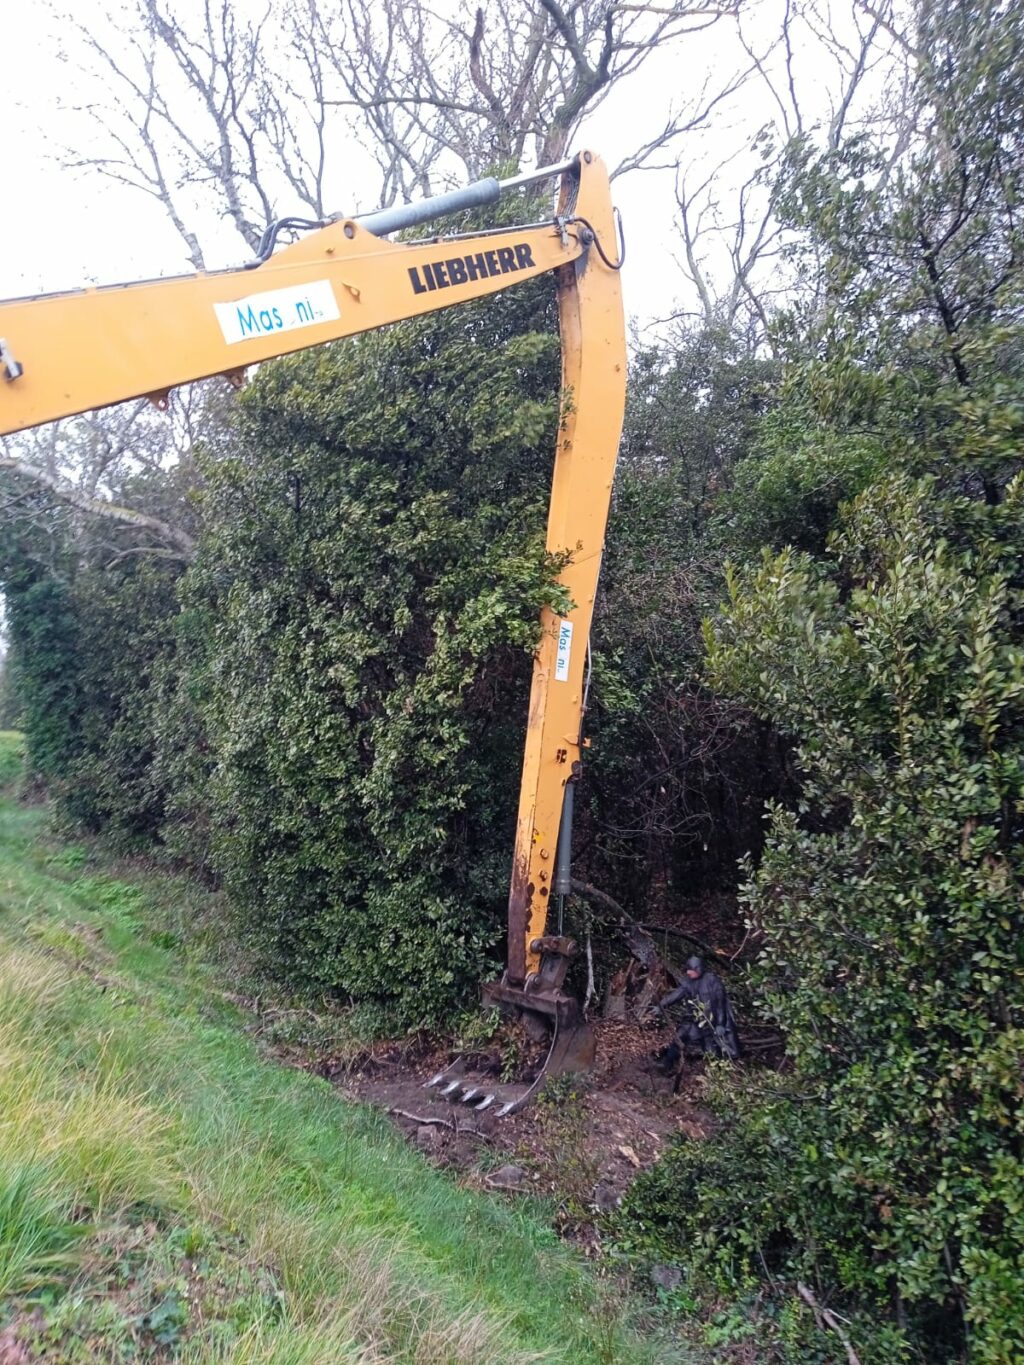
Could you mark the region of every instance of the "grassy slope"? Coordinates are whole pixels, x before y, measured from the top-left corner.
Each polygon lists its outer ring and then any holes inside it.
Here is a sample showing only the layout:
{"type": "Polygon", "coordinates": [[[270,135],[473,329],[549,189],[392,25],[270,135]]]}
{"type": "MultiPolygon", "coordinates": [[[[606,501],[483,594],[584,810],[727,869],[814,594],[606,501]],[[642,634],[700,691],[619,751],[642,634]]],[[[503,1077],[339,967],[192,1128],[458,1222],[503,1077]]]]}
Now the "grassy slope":
{"type": "MultiPolygon", "coordinates": [[[[181,959],[147,923],[147,901],[137,888],[81,868],[79,856],[42,843],[43,815],[4,798],[0,803],[0,1321],[0,1360],[15,1338],[41,1357],[62,1361],[164,1359],[246,1362],[378,1362],[633,1361],[676,1358],[637,1341],[623,1324],[623,1300],[571,1256],[538,1220],[461,1188],[434,1171],[371,1113],[341,1101],[324,1082],[262,1061],[212,977],[181,959]]],[[[9,765],[0,736],[0,777],[9,765]]]]}

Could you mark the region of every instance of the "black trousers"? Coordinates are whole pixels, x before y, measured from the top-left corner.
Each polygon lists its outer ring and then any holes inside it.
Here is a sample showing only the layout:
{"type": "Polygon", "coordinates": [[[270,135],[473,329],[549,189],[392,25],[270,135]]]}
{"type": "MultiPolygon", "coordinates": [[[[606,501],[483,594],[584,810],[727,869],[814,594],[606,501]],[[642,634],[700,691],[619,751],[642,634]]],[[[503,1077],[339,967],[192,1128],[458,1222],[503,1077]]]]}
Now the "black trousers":
{"type": "Polygon", "coordinates": [[[666,1070],[674,1069],[681,1059],[684,1048],[701,1052],[718,1054],[719,1050],[712,1029],[701,1029],[696,1023],[689,1023],[681,1026],[677,1031],[676,1037],[662,1055],[661,1062],[666,1070]]]}

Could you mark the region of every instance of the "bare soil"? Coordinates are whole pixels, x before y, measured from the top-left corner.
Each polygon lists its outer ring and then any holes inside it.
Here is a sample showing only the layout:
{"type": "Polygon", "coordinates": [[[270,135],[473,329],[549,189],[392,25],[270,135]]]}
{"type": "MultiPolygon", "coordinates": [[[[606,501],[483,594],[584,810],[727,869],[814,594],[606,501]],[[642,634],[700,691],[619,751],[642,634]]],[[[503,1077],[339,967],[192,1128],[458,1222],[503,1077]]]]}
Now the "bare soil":
{"type": "MultiPolygon", "coordinates": [[[[594,1021],[598,1060],[587,1076],[546,1081],[522,1111],[499,1119],[496,1106],[485,1112],[447,1100],[425,1083],[457,1059],[457,1047],[424,1037],[379,1043],[358,1052],[272,1046],[278,1058],[326,1077],[348,1097],[378,1107],[434,1164],[451,1169],[473,1185],[518,1197],[539,1196],[554,1205],[554,1219],[561,1232],[588,1250],[599,1245],[602,1216],[615,1209],[638,1174],[652,1166],[676,1136],[707,1137],[715,1122],[701,1104],[703,1061],[684,1061],[676,1076],[665,1076],[654,1058],[672,1039],[672,1025],[653,1022],[646,1010],[672,983],[660,967],[649,974],[629,957],[610,982],[603,1018],[594,1021]]],[[[733,897],[704,897],[675,917],[652,915],[647,927],[663,960],[681,966],[692,952],[704,953],[715,970],[724,971],[743,954],[746,944],[733,897]]],[[[467,1058],[472,1072],[492,1087],[503,1080],[531,1081],[545,1055],[516,1026],[508,1026],[467,1058]]],[[[753,1065],[778,1064],[782,1042],[773,1031],[741,1029],[753,1065]]]]}
{"type": "MultiPolygon", "coordinates": [[[[563,1233],[587,1248],[598,1245],[600,1216],[615,1208],[638,1173],[652,1166],[675,1136],[703,1137],[712,1122],[698,1102],[702,1063],[685,1063],[676,1077],[664,1075],[652,1056],[669,1042],[672,1030],[616,1020],[597,1021],[597,1066],[586,1076],[549,1081],[523,1110],[504,1118],[445,1100],[425,1083],[456,1058],[455,1050],[421,1043],[379,1044],[356,1057],[307,1059],[300,1063],[331,1080],[347,1096],[383,1109],[407,1137],[437,1165],[453,1169],[477,1187],[544,1198],[555,1204],[555,1221],[563,1233]]],[[[497,1074],[501,1065],[501,1045],[510,1046],[508,1035],[474,1058],[480,1070],[497,1074]]],[[[521,1068],[530,1077],[530,1061],[521,1068]]]]}

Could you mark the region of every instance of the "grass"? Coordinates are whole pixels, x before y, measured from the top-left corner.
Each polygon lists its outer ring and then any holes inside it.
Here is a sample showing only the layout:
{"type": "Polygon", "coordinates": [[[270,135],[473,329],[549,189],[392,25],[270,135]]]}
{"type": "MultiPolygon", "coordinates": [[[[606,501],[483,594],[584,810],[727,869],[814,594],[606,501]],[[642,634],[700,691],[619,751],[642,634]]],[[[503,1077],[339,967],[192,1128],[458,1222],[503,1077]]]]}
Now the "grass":
{"type": "MultiPolygon", "coordinates": [[[[406,1146],[379,1115],[341,1100],[325,1082],[262,1060],[213,970],[186,959],[150,913],[145,893],[47,842],[45,813],[0,797],[0,1326],[40,1358],[73,1362],[146,1360],[273,1365],[405,1362],[427,1365],[672,1361],[683,1357],[633,1331],[621,1289],[583,1264],[533,1215],[459,1187],[406,1146]]],[[[0,781],[10,781],[18,766],[6,754],[17,742],[0,735],[0,781]]]]}
{"type": "Polygon", "coordinates": [[[23,770],[25,749],[23,736],[20,732],[0,730],[0,788],[7,789],[13,788],[19,781],[23,770]]]}

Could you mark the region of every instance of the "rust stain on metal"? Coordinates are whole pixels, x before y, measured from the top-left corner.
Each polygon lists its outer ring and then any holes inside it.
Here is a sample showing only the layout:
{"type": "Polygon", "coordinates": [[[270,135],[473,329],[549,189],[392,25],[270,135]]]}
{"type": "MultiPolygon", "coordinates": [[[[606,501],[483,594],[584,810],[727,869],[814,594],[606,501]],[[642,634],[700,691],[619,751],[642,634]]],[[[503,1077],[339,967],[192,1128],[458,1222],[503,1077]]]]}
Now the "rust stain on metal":
{"type": "Polygon", "coordinates": [[[520,983],[526,979],[526,945],[529,933],[534,885],[529,879],[530,866],[528,854],[517,852],[513,865],[508,908],[508,940],[507,955],[509,981],[520,983]]]}

